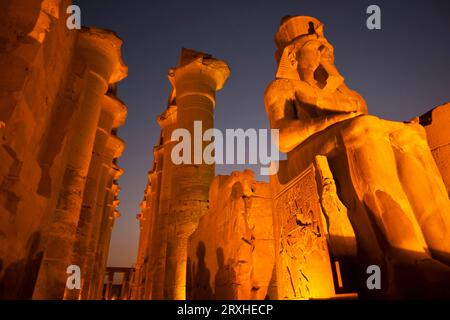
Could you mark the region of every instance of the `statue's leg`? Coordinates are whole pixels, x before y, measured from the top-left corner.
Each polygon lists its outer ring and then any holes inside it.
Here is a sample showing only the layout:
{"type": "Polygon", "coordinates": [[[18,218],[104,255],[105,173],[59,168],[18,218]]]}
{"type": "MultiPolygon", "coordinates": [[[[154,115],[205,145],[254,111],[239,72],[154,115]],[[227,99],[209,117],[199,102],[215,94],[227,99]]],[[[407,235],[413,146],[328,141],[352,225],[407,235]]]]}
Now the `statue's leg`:
{"type": "Polygon", "coordinates": [[[350,176],[357,195],[360,201],[364,203],[377,226],[383,233],[391,247],[407,258],[412,257],[416,259],[428,258],[429,256],[426,243],[407,196],[403,189],[398,176],[397,163],[389,138],[389,134],[394,128],[398,128],[401,123],[387,123],[375,117],[365,115],[346,121],[346,125],[341,132],[341,138],[348,160],[350,176]]]}
{"type": "Polygon", "coordinates": [[[406,124],[402,130],[396,131],[390,135],[395,155],[397,159],[397,164],[400,180],[413,208],[418,221],[433,257],[450,266],[450,203],[446,189],[439,171],[437,167],[428,145],[424,128],[417,124],[406,124]]]}

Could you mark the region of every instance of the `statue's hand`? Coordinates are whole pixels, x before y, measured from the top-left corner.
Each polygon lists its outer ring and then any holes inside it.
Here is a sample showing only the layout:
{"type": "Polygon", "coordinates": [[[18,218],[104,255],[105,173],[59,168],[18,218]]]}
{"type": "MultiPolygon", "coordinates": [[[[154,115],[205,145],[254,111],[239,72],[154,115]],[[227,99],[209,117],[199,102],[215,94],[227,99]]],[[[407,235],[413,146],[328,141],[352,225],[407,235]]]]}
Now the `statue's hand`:
{"type": "Polygon", "coordinates": [[[318,97],[320,93],[320,89],[309,84],[303,81],[301,81],[296,83],[295,90],[295,96],[296,100],[302,102],[302,103],[311,105],[316,106],[317,104],[318,97]]]}
{"type": "Polygon", "coordinates": [[[336,123],[337,123],[350,119],[354,118],[362,114],[359,112],[342,112],[344,113],[339,113],[328,115],[323,118],[323,128],[321,129],[324,129],[336,123]]]}
{"type": "Polygon", "coordinates": [[[353,97],[347,95],[343,93],[338,90],[332,92],[315,87],[304,84],[306,85],[297,86],[295,92],[295,98],[302,103],[317,107],[319,109],[327,111],[340,112],[356,112],[360,110],[359,105],[359,101],[353,97]]]}

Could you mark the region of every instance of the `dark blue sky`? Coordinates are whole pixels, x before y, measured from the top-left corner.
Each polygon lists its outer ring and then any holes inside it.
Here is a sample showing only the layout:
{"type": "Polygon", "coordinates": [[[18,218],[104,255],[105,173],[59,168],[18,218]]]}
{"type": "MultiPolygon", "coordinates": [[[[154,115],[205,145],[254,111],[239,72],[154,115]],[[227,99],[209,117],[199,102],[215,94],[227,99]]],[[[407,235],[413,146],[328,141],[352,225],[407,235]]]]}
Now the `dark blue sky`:
{"type": "MultiPolygon", "coordinates": [[[[335,46],[336,65],[350,87],[361,93],[368,103],[370,113],[387,119],[405,120],[424,113],[435,106],[450,100],[450,1],[410,1],[394,0],[384,1],[346,0],[339,1],[299,0],[256,1],[242,0],[203,1],[95,0],[76,0],[82,11],[82,25],[112,29],[124,40],[123,51],[124,62],[129,66],[129,77],[120,84],[119,96],[128,105],[129,113],[126,125],[118,131],[127,144],[125,152],[119,163],[126,170],[121,180],[120,210],[122,217],[116,222],[111,243],[109,266],[130,266],[135,260],[138,238],[138,222],[135,218],[147,180],[147,174],[152,162],[152,149],[160,133],[155,118],[165,109],[170,87],[167,78],[167,69],[177,64],[180,48],[185,47],[206,52],[226,61],[232,70],[224,89],[217,95],[216,128],[268,128],[268,122],[264,111],[263,92],[275,75],[274,44],[273,38],[284,15],[309,15],[318,18],[325,26],[325,37],[335,46]],[[382,30],[371,31],[366,28],[366,8],[371,4],[380,5],[382,14],[382,30]]],[[[233,168],[220,167],[216,173],[229,173],[233,168]]]]}

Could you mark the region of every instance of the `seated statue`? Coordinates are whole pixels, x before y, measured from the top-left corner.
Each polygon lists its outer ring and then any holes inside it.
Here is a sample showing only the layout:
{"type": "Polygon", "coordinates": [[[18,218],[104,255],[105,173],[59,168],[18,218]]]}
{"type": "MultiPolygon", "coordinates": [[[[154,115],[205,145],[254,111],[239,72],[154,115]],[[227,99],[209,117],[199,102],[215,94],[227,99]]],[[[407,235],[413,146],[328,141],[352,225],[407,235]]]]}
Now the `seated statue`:
{"type": "Polygon", "coordinates": [[[406,265],[422,264],[448,277],[450,262],[450,204],[447,192],[428,145],[424,128],[417,123],[388,121],[368,114],[366,103],[358,93],[348,88],[335,66],[333,48],[324,36],[322,24],[315,18],[303,16],[285,17],[276,36],[278,69],[276,78],[268,87],[265,94],[265,105],[271,128],[279,130],[279,150],[288,153],[288,161],[306,166],[318,155],[326,156],[337,184],[339,197],[348,209],[349,217],[356,234],[359,250],[368,256],[368,260],[386,259],[397,260],[406,265]]]}

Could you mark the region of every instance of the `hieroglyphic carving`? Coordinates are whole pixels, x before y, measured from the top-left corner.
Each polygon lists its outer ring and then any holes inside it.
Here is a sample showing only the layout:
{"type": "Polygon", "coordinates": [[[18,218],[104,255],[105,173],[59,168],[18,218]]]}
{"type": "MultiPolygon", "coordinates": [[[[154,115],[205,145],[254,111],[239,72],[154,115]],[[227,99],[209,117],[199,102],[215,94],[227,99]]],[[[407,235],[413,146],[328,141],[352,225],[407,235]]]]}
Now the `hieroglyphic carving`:
{"type": "Polygon", "coordinates": [[[282,285],[284,289],[283,298],[292,299],[307,299],[317,297],[323,297],[333,293],[332,288],[331,268],[326,238],[322,230],[320,206],[314,167],[310,166],[307,170],[284,188],[275,198],[275,205],[276,211],[279,216],[280,228],[280,252],[282,268],[282,285]]]}

